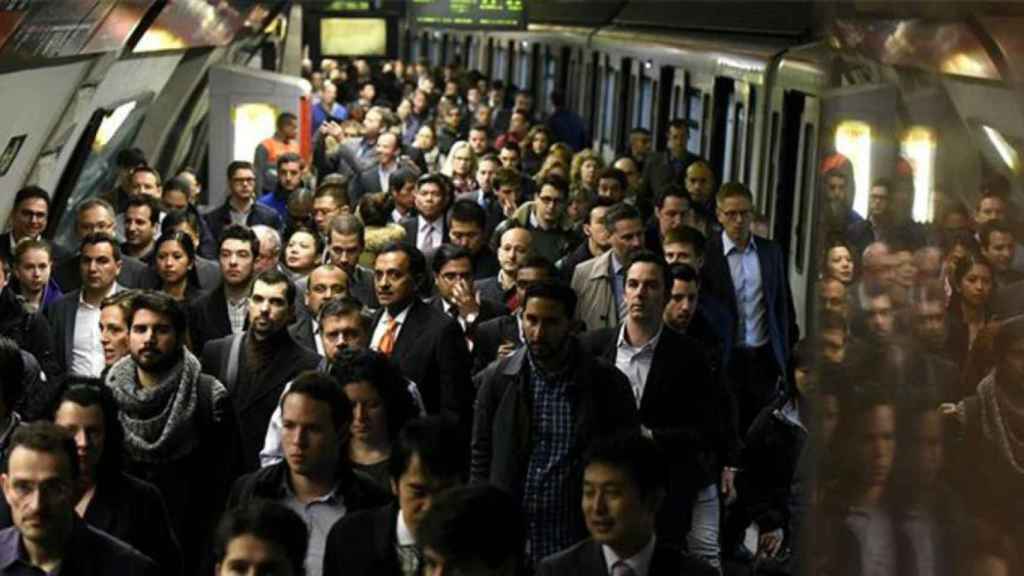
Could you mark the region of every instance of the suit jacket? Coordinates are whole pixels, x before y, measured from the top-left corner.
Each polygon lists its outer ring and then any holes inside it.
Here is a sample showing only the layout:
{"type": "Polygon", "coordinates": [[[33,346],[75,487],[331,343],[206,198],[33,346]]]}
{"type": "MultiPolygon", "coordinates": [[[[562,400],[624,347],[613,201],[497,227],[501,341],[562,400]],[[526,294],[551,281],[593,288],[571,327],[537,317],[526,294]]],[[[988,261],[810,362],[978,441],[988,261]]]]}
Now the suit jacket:
{"type": "Polygon", "coordinates": [[[649,155],[644,164],[642,179],[640,185],[639,196],[644,199],[654,199],[664,190],[674,184],[682,184],[685,177],[686,171],[691,164],[703,158],[686,152],[679,164],[674,163],[670,151],[665,150],[649,155]]]}
{"type": "MultiPolygon", "coordinates": [[[[234,335],[208,342],[203,349],[202,362],[204,372],[221,380],[230,393],[241,435],[241,454],[245,470],[255,470],[259,465],[259,455],[270,419],[278,404],[286,384],[303,371],[316,369],[320,362],[319,356],[295,342],[286,331],[274,336],[274,358],[256,374],[249,371],[246,344],[243,340],[239,356],[239,363],[236,381],[231,381],[226,377],[234,335]]],[[[247,331],[242,337],[248,338],[247,331]]]]}
{"type": "Polygon", "coordinates": [[[316,353],[317,351],[315,328],[315,320],[308,314],[302,316],[296,321],[288,327],[289,332],[294,340],[308,350],[316,353]]]}
{"type": "Polygon", "coordinates": [[[612,327],[619,324],[618,309],[616,305],[612,283],[613,279],[610,271],[612,259],[612,251],[610,250],[599,256],[585,261],[576,266],[571,285],[578,296],[578,303],[576,309],[576,319],[584,322],[588,330],[595,330],[612,327]]]}
{"type": "MultiPolygon", "coordinates": [[[[799,339],[799,333],[788,278],[788,271],[785,258],[779,246],[770,240],[757,236],[752,236],[759,261],[765,310],[765,319],[770,344],[781,375],[788,378],[788,368],[792,345],[799,339]]],[[[723,251],[722,234],[711,236],[707,244],[702,275],[704,280],[702,290],[723,304],[731,326],[738,326],[738,310],[733,282],[728,261],[723,251]]]]}
{"type": "MultiPolygon", "coordinates": [[[[266,225],[276,229],[280,232],[283,230],[283,222],[280,216],[274,209],[254,201],[244,224],[249,227],[259,224],[266,225]]],[[[225,227],[231,224],[231,207],[229,202],[225,202],[223,205],[206,214],[205,219],[213,237],[219,241],[225,227]]]]}
{"type": "Polygon", "coordinates": [[[397,516],[399,512],[397,505],[392,504],[378,508],[357,512],[343,518],[334,525],[327,536],[323,569],[323,575],[339,575],[344,574],[386,576],[402,576],[397,550],[397,516]]]}
{"type": "Polygon", "coordinates": [[[51,331],[55,335],[54,342],[54,356],[63,373],[69,372],[72,364],[72,356],[77,312],[79,307],[80,291],[76,290],[65,295],[59,300],[43,309],[43,313],[50,323],[51,331]]]}
{"type": "Polygon", "coordinates": [[[500,270],[500,265],[495,251],[485,244],[477,254],[473,257],[474,275],[474,279],[480,279],[496,277],[500,270]]]}
{"type": "MultiPolygon", "coordinates": [[[[538,566],[537,576],[610,576],[601,545],[591,539],[587,539],[570,548],[544,559],[538,566]]],[[[647,576],[714,576],[718,573],[715,569],[672,548],[656,545],[647,576]]]]}
{"type": "MultiPolygon", "coordinates": [[[[485,299],[495,303],[501,304],[507,308],[508,298],[506,293],[502,287],[497,274],[491,277],[481,279],[475,283],[476,288],[482,299],[485,299]]],[[[511,290],[514,292],[514,288],[511,290]]]]}
{"type": "Polygon", "coordinates": [[[376,295],[374,281],[374,274],[372,270],[363,266],[357,264],[353,274],[349,275],[349,283],[348,287],[349,293],[366,307],[372,309],[377,309],[380,305],[376,295]]]}
{"type": "MultiPolygon", "coordinates": [[[[507,308],[497,303],[481,298],[479,303],[480,309],[478,315],[472,323],[467,323],[464,329],[465,337],[475,341],[476,331],[480,324],[498,317],[508,314],[507,308]]],[[[448,306],[440,295],[432,297],[428,300],[428,304],[445,315],[453,318],[448,311],[448,306]]]]}
{"type": "Polygon", "coordinates": [[[518,315],[503,315],[478,324],[475,337],[473,353],[474,357],[474,374],[478,373],[498,358],[498,350],[504,341],[514,342],[517,348],[523,345],[518,319],[518,315]]]}
{"type": "Polygon", "coordinates": [[[200,354],[206,343],[232,334],[230,319],[228,313],[225,287],[221,284],[188,304],[189,325],[193,350],[200,354]]]}
{"type": "Polygon", "coordinates": [[[350,181],[348,190],[351,206],[355,207],[364,195],[382,192],[385,192],[381,186],[379,172],[379,165],[375,163],[371,166],[363,170],[355,177],[350,181]]]}
{"type": "MultiPolygon", "coordinates": [[[[406,241],[415,246],[419,247],[418,242],[418,236],[420,220],[418,216],[404,218],[400,225],[406,230],[406,241]]],[[[446,218],[442,216],[438,220],[441,224],[442,228],[441,232],[442,236],[442,242],[447,242],[449,230],[446,218]]],[[[423,251],[425,255],[430,256],[429,251],[423,251]]]]}
{"type": "MultiPolygon", "coordinates": [[[[472,362],[461,326],[447,314],[415,298],[395,341],[391,359],[400,369],[404,377],[416,383],[421,394],[427,412],[431,414],[445,413],[458,417],[461,423],[468,429],[472,413],[473,389],[470,377],[472,362]]],[[[376,327],[384,311],[380,309],[373,317],[371,327],[376,327]]]]}
{"type": "MultiPolygon", "coordinates": [[[[159,286],[159,282],[154,282],[155,275],[146,264],[135,258],[123,255],[121,271],[117,279],[117,283],[124,288],[135,289],[154,289],[159,286]]],[[[80,255],[77,254],[58,263],[54,268],[53,275],[61,289],[65,293],[80,289],[82,284],[80,266],[80,255]]]]}

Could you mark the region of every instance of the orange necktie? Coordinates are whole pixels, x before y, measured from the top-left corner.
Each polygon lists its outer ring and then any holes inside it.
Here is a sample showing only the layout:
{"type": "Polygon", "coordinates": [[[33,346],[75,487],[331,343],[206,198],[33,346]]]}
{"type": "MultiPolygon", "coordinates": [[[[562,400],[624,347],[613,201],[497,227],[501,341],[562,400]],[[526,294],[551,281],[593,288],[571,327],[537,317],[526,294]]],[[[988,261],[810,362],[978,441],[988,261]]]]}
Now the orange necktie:
{"type": "Polygon", "coordinates": [[[399,323],[394,318],[390,319],[387,327],[378,344],[377,351],[386,356],[390,356],[392,354],[396,337],[397,330],[399,323]]]}

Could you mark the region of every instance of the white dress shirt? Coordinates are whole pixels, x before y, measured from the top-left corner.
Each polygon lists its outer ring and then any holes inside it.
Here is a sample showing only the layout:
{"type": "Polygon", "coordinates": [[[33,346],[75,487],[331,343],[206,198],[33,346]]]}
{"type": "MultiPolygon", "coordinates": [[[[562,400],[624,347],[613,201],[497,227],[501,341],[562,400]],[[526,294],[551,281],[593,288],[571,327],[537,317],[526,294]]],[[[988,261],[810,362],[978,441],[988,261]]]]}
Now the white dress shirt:
{"type": "Polygon", "coordinates": [[[432,222],[427,221],[421,214],[418,218],[417,248],[424,252],[431,252],[436,250],[443,242],[443,218],[439,218],[432,222]]]}
{"type": "Polygon", "coordinates": [[[651,539],[645,547],[637,554],[629,558],[620,558],[608,545],[602,545],[602,551],[606,564],[608,573],[613,575],[613,567],[621,560],[631,568],[635,576],[647,576],[649,571],[655,548],[656,538],[653,534],[651,539]]]}
{"type": "MultiPolygon", "coordinates": [[[[379,345],[383,335],[387,332],[387,328],[392,318],[388,310],[385,307],[375,329],[371,341],[370,348],[375,351],[379,350],[379,345]]],[[[411,303],[394,318],[398,324],[394,336],[394,340],[396,343],[406,318],[411,307],[411,303]]]]}
{"type": "Polygon", "coordinates": [[[382,165],[378,165],[378,176],[382,192],[389,192],[390,190],[389,186],[390,176],[397,170],[397,163],[393,163],[390,168],[386,168],[382,165]]]}
{"type": "Polygon", "coordinates": [[[662,332],[662,327],[644,346],[636,347],[627,340],[626,325],[624,324],[619,330],[616,351],[615,365],[629,379],[638,407],[642,399],[647,378],[652,364],[654,353],[662,332]]]}
{"type": "MultiPolygon", "coordinates": [[[[76,313],[73,340],[70,373],[84,376],[99,377],[105,366],[103,349],[100,339],[100,318],[101,308],[90,304],[84,301],[84,289],[80,294],[79,304],[76,313]]],[[[119,288],[115,282],[105,297],[116,293],[119,288]]]]}

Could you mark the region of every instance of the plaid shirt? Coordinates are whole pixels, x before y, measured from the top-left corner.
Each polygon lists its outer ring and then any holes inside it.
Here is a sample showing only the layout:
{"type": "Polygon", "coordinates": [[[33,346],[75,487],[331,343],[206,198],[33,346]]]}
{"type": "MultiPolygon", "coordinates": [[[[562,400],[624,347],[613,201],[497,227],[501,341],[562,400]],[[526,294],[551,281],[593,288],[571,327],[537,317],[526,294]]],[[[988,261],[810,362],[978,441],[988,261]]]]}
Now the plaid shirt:
{"type": "Polygon", "coordinates": [[[567,392],[572,373],[543,374],[530,357],[530,392],[532,400],[531,429],[533,448],[528,461],[523,497],[523,506],[527,521],[527,556],[531,564],[573,545],[586,534],[579,534],[578,523],[579,500],[575,497],[579,487],[570,485],[579,462],[569,459],[575,441],[574,428],[575,410],[567,392]]]}

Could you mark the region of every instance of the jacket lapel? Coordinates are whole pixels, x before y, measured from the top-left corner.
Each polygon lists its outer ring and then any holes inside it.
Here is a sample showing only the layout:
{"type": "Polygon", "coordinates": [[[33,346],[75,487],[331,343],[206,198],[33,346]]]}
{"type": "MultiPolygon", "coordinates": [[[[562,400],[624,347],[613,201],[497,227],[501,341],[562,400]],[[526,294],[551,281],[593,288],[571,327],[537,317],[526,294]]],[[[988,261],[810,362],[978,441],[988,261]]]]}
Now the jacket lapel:
{"type": "Polygon", "coordinates": [[[77,312],[79,308],[81,295],[81,290],[73,292],[63,313],[67,314],[67,320],[65,324],[66,329],[63,335],[64,343],[64,347],[66,367],[70,374],[71,367],[72,353],[74,345],[74,336],[76,325],[77,312]]]}

